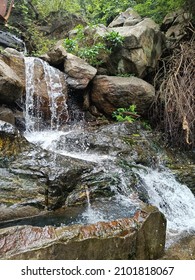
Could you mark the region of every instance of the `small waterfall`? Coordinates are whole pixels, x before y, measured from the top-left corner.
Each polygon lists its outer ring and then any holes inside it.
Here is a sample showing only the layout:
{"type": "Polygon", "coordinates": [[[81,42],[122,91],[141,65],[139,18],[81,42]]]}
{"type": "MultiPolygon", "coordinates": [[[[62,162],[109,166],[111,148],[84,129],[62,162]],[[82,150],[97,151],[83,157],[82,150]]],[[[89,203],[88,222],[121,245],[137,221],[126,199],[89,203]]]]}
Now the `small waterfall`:
{"type": "Polygon", "coordinates": [[[58,130],[60,123],[66,122],[68,118],[68,113],[66,101],[67,97],[63,92],[66,85],[65,78],[64,74],[64,86],[61,80],[63,74],[58,70],[52,67],[44,61],[38,58],[30,57],[25,57],[26,73],[26,106],[25,115],[26,127],[26,131],[29,132],[41,131],[45,129],[54,129],[58,130]]]}
{"type": "MultiPolygon", "coordinates": [[[[87,146],[80,150],[77,147],[77,142],[74,142],[75,146],[70,149],[63,145],[62,136],[64,137],[72,131],[58,131],[63,118],[67,123],[68,117],[66,98],[63,92],[63,86],[59,75],[60,71],[56,71],[45,62],[37,58],[26,58],[26,71],[27,75],[26,84],[26,131],[35,133],[26,138],[30,141],[39,144],[45,149],[53,151],[62,155],[89,161],[96,163],[97,171],[102,168],[105,177],[113,182],[110,187],[114,194],[111,198],[101,198],[99,201],[90,199],[90,185],[86,187],[87,208],[82,214],[81,221],[85,223],[94,223],[98,221],[103,221],[111,219],[116,219],[120,217],[133,215],[136,209],[139,209],[139,203],[142,203],[136,190],[131,189],[131,179],[127,170],[120,168],[115,157],[108,154],[103,154],[93,151],[87,146]],[[44,86],[46,87],[47,97],[41,95],[43,83],[39,79],[44,76],[44,86]],[[35,62],[42,66],[42,74],[38,75],[35,66],[35,62]],[[46,104],[45,99],[49,100],[49,108],[44,111],[46,104]],[[116,176],[116,180],[112,179],[116,176]]],[[[160,166],[156,169],[134,164],[133,170],[137,177],[142,192],[143,188],[147,194],[149,199],[149,203],[157,207],[166,216],[168,229],[167,232],[167,247],[184,234],[195,232],[195,198],[188,187],[177,182],[173,174],[169,170],[164,167],[160,166]]],[[[82,129],[79,130],[83,133],[82,129]]]]}
{"type": "Polygon", "coordinates": [[[138,172],[137,168],[135,171],[141,179],[142,183],[148,194],[149,198],[149,202],[153,205],[157,206],[159,210],[163,213],[167,219],[167,230],[168,228],[167,237],[168,241],[167,246],[171,245],[173,241],[178,239],[179,236],[195,232],[195,197],[187,186],[179,183],[175,178],[173,174],[166,168],[162,168],[160,171],[149,168],[141,168],[138,172]]]}

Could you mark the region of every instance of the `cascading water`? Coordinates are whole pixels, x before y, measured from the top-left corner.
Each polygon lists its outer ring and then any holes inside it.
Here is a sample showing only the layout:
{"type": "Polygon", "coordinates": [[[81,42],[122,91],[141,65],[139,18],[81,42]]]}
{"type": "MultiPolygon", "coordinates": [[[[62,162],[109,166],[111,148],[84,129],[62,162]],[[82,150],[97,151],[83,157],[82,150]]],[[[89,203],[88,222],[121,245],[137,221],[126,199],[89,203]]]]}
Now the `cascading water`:
{"type": "Polygon", "coordinates": [[[181,184],[176,180],[174,176],[167,168],[161,167],[160,170],[156,169],[146,168],[136,169],[135,171],[141,179],[142,184],[145,188],[148,194],[150,203],[153,205],[157,206],[159,210],[163,213],[167,219],[167,235],[168,239],[167,246],[169,246],[173,240],[178,240],[179,236],[195,232],[195,197],[187,186],[181,184]]]}
{"type": "MultiPolygon", "coordinates": [[[[60,121],[68,119],[68,113],[66,101],[66,97],[63,91],[64,90],[62,82],[62,73],[54,68],[44,61],[38,58],[30,57],[25,57],[26,73],[26,107],[25,114],[26,132],[33,132],[40,131],[46,129],[53,129],[58,130],[60,121]],[[43,72],[38,75],[37,72],[42,71],[43,72]],[[38,67],[40,68],[36,68],[36,64],[41,66],[38,67]]],[[[64,82],[65,80],[65,74],[64,76],[64,82]]]]}
{"type": "MultiPolygon", "coordinates": [[[[79,221],[91,223],[111,219],[116,219],[120,217],[130,216],[137,209],[139,209],[140,205],[139,195],[129,187],[131,183],[129,175],[125,170],[118,166],[113,155],[90,151],[90,144],[86,143],[79,152],[77,141],[72,140],[75,146],[69,150],[65,142],[64,146],[61,136],[65,137],[71,133],[70,127],[63,131],[59,130],[61,114],[59,114],[58,105],[55,98],[63,96],[62,86],[59,78],[51,67],[46,63],[38,59],[38,61],[42,66],[45,78],[45,82],[49,98],[50,118],[50,131],[42,131],[44,119],[42,108],[43,100],[40,95],[35,96],[36,89],[38,81],[34,79],[36,75],[34,66],[35,58],[26,58],[26,71],[27,75],[26,84],[26,123],[27,139],[31,142],[39,144],[43,148],[65,156],[77,158],[96,163],[96,167],[97,171],[101,170],[105,177],[112,178],[113,182],[109,185],[114,194],[111,198],[102,198],[101,200],[91,203],[90,198],[90,189],[86,188],[87,207],[79,221]],[[113,180],[116,173],[117,175],[116,181],[113,180]]],[[[138,165],[133,170],[139,180],[140,187],[144,188],[149,198],[149,203],[159,208],[166,216],[168,223],[167,246],[180,235],[186,232],[190,233],[195,231],[195,197],[187,187],[177,182],[172,173],[168,170],[159,166],[159,169],[155,169],[138,165]]],[[[65,99],[62,102],[65,114],[68,115],[65,99]]],[[[84,133],[82,129],[79,130],[84,133]]]]}

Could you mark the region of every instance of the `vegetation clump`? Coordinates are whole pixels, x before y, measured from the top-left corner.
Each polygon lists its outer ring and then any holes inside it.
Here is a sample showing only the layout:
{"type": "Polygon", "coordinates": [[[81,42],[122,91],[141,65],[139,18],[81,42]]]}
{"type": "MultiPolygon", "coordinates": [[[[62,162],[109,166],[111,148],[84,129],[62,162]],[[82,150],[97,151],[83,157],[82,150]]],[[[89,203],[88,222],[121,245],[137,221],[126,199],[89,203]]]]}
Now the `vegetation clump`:
{"type": "Polygon", "coordinates": [[[140,117],[137,113],[136,110],[136,105],[132,104],[134,105],[131,105],[127,108],[119,108],[115,111],[112,113],[112,117],[116,119],[118,122],[122,122],[126,121],[131,123],[135,121],[136,119],[140,117]]]}
{"type": "Polygon", "coordinates": [[[102,58],[111,53],[111,51],[122,45],[123,41],[123,37],[117,32],[116,31],[112,31],[107,33],[103,36],[98,35],[95,33],[94,35],[95,26],[89,26],[87,29],[88,34],[89,32],[89,38],[87,41],[86,37],[86,33],[85,35],[86,30],[82,25],[79,25],[75,27],[74,32],[75,30],[75,35],[71,38],[66,38],[64,41],[64,46],[68,52],[69,52],[85,60],[90,64],[95,67],[96,67],[102,64],[103,62],[102,58]]]}

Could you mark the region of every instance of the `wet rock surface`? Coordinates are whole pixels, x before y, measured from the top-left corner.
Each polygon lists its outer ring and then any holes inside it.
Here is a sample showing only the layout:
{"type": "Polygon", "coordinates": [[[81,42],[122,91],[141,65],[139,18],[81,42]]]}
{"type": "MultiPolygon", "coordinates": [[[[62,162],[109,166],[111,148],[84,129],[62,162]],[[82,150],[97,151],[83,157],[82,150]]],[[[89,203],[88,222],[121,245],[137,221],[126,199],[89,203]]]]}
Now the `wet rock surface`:
{"type": "Polygon", "coordinates": [[[29,143],[14,127],[9,124],[2,122],[1,143],[1,167],[0,171],[1,191],[1,220],[9,220],[24,216],[25,217],[33,215],[46,209],[56,209],[64,206],[85,205],[87,202],[86,189],[90,191],[90,200],[98,205],[96,199],[105,198],[112,199],[114,204],[116,191],[113,191],[113,186],[117,185],[118,192],[123,194],[123,178],[125,173],[125,182],[128,187],[129,195],[137,190],[141,199],[146,202],[148,198],[144,188],[139,187],[139,181],[131,168],[139,168],[140,163],[147,165],[155,164],[155,159],[156,147],[151,145],[149,141],[150,137],[150,132],[140,130],[141,128],[140,124],[113,124],[94,130],[94,129],[75,131],[61,135],[58,141],[54,140],[55,146],[55,153],[47,151],[36,145],[29,143]],[[29,207],[27,211],[22,211],[25,207],[29,207]],[[77,159],[73,157],[74,153],[77,155],[77,159]],[[150,157],[153,153],[154,158],[150,157]]]}
{"type": "Polygon", "coordinates": [[[133,218],[119,220],[107,222],[101,222],[91,225],[80,225],[66,226],[57,228],[53,227],[33,227],[29,226],[13,227],[0,230],[0,259],[49,259],[91,259],[153,259],[162,256],[165,241],[166,221],[163,215],[154,208],[147,212],[140,212],[133,218]],[[148,240],[147,232],[152,226],[153,230],[150,234],[150,238],[148,240]]]}

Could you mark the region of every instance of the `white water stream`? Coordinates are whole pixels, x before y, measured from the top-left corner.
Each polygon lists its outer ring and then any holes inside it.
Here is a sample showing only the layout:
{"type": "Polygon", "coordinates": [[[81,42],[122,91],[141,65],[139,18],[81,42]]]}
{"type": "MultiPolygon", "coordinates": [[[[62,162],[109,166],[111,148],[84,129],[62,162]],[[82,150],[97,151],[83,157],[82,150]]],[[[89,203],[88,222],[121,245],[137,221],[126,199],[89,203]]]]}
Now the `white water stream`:
{"type": "MultiPolygon", "coordinates": [[[[163,212],[167,219],[168,224],[167,233],[167,246],[171,245],[171,242],[183,234],[195,232],[195,198],[191,191],[188,188],[188,187],[177,182],[175,178],[171,172],[163,167],[159,170],[141,166],[141,168],[135,168],[134,172],[140,179],[140,181],[147,193],[151,204],[158,207],[161,212],[163,212]]],[[[130,208],[133,202],[136,208],[140,202],[130,192],[128,188],[128,179],[126,183],[126,175],[116,166],[114,167],[112,158],[108,155],[93,154],[88,152],[87,148],[83,153],[66,151],[66,146],[57,150],[57,144],[60,140],[60,136],[64,136],[71,133],[71,128],[66,131],[53,130],[42,131],[35,129],[34,116],[32,115],[32,111],[35,105],[33,95],[34,88],[33,77],[33,59],[26,59],[26,70],[28,74],[28,78],[26,84],[27,93],[26,94],[26,137],[29,141],[41,146],[43,148],[67,156],[98,163],[96,164],[105,169],[105,173],[112,171],[118,172],[122,192],[119,193],[116,186],[112,186],[116,193],[114,205],[118,205],[118,212],[124,204],[126,209],[130,208]],[[112,167],[109,169],[109,162],[112,167]]],[[[90,192],[87,188],[86,194],[88,202],[88,207],[83,217],[87,219],[89,222],[93,222],[105,220],[105,215],[98,210],[98,208],[94,209],[90,202],[90,192]]],[[[57,88],[61,91],[59,84],[52,82],[53,86],[49,86],[53,73],[48,64],[43,63],[49,91],[48,95],[52,96],[52,91],[57,88]]],[[[53,119],[57,119],[54,99],[51,98],[51,128],[53,119]]],[[[105,205],[108,209],[109,214],[109,205],[107,205],[108,201],[106,201],[105,205]]],[[[37,104],[36,110],[38,110],[39,105],[37,104]]],[[[37,115],[39,118],[39,111],[37,115]]]]}
{"type": "MultiPolygon", "coordinates": [[[[49,101],[49,108],[51,117],[50,118],[50,129],[54,129],[58,130],[61,116],[58,112],[58,108],[57,99],[60,97],[64,96],[63,91],[63,86],[60,80],[60,71],[56,70],[52,67],[46,62],[38,58],[30,57],[25,57],[26,75],[28,77],[26,80],[26,106],[25,110],[26,130],[28,132],[34,132],[41,131],[44,124],[43,116],[43,112],[41,108],[44,102],[41,92],[43,84],[41,84],[40,77],[36,76],[36,71],[40,71],[41,67],[39,70],[35,67],[36,63],[41,65],[44,77],[45,85],[47,94],[49,101]]],[[[68,116],[67,106],[64,100],[62,100],[64,109],[68,116]]]]}

